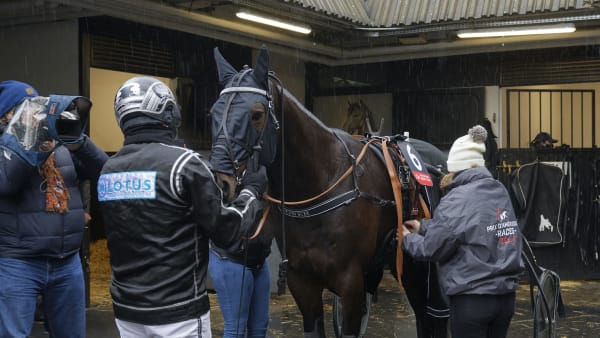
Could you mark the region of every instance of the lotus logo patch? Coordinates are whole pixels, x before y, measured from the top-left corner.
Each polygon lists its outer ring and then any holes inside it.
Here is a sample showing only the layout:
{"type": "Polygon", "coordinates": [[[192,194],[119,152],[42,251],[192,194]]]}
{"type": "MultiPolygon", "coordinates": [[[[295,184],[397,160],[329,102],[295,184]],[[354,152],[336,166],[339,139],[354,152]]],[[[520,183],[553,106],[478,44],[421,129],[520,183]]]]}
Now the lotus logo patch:
{"type": "Polygon", "coordinates": [[[101,175],[98,181],[97,189],[99,201],[125,200],[132,199],[156,199],[156,171],[135,171],[133,172],[124,172],[105,174],[101,175]]]}

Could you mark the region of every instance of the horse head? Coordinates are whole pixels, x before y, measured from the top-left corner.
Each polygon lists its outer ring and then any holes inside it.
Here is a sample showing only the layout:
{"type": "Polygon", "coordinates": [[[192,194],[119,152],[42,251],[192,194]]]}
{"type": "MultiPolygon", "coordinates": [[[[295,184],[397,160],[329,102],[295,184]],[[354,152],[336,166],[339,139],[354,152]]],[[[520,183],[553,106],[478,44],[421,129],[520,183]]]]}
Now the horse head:
{"type": "Polygon", "coordinates": [[[236,196],[244,171],[251,166],[268,165],[274,160],[276,149],[276,132],[278,128],[278,123],[272,111],[273,104],[269,86],[269,58],[267,50],[264,45],[260,50],[254,69],[245,65],[239,72],[223,57],[217,48],[213,49],[218,72],[219,81],[223,89],[211,109],[212,125],[212,146],[210,160],[212,167],[216,174],[218,184],[222,187],[227,199],[231,200],[236,196]]]}
{"type": "Polygon", "coordinates": [[[378,136],[382,130],[384,119],[382,118],[378,129],[373,131],[374,119],[373,113],[361,98],[360,100],[354,102],[348,101],[348,106],[346,118],[343,124],[342,129],[351,134],[355,134],[362,135],[366,133],[373,135],[378,136]]]}

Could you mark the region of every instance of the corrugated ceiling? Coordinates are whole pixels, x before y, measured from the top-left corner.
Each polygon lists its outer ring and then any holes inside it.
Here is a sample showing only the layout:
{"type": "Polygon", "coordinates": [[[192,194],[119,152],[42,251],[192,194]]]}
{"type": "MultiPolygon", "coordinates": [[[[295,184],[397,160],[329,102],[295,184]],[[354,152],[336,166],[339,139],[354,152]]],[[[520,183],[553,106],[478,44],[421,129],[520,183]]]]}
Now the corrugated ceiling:
{"type": "Polygon", "coordinates": [[[281,1],[291,3],[352,22],[360,26],[377,27],[393,27],[420,24],[425,24],[473,19],[507,17],[515,15],[536,14],[547,12],[554,12],[579,9],[592,8],[597,1],[593,0],[342,0],[338,1],[324,0],[282,0],[281,1]]]}

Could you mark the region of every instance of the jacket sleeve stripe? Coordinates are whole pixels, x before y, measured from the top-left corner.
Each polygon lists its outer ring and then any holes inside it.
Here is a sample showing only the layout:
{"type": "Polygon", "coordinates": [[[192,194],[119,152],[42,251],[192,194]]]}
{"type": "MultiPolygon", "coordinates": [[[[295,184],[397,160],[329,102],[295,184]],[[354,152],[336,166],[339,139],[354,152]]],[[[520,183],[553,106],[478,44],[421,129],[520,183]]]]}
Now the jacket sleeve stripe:
{"type": "Polygon", "coordinates": [[[184,202],[182,194],[181,178],[180,174],[184,167],[191,158],[194,157],[194,152],[190,150],[185,151],[174,163],[171,170],[170,177],[170,188],[171,192],[180,202],[184,202]]]}

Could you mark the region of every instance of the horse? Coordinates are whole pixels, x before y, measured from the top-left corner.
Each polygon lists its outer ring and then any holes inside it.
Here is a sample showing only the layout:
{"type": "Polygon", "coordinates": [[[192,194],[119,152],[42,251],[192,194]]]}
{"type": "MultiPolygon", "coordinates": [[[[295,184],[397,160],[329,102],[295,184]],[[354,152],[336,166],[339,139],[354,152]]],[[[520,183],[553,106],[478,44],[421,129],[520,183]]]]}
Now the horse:
{"type": "Polygon", "coordinates": [[[355,134],[362,135],[366,133],[373,135],[380,135],[384,120],[382,117],[378,130],[373,130],[374,120],[372,112],[362,99],[359,100],[354,102],[348,101],[348,105],[346,117],[342,125],[342,129],[350,134],[355,134]]]}
{"type": "MultiPolygon", "coordinates": [[[[344,131],[327,127],[286,90],[281,82],[269,69],[268,49],[264,46],[260,49],[254,70],[246,65],[238,72],[215,48],[214,53],[220,83],[224,88],[211,110],[212,145],[210,160],[218,182],[223,188],[225,195],[231,198],[240,188],[244,170],[266,165],[269,181],[268,199],[276,203],[265,215],[266,219],[262,232],[275,236],[282,258],[280,274],[287,273],[287,285],[303,317],[304,337],[325,337],[322,291],[327,288],[340,299],[342,317],[341,324],[334,328],[337,336],[350,337],[364,334],[368,294],[374,294],[381,279],[385,263],[386,252],[396,236],[400,215],[410,215],[413,205],[409,204],[408,194],[404,194],[400,201],[396,200],[394,187],[386,177],[391,173],[376,146],[365,144],[344,131]]],[[[446,320],[435,316],[425,317],[425,304],[421,299],[432,287],[427,280],[427,268],[405,259],[403,281],[409,300],[416,313],[419,337],[446,337],[446,320]]],[[[412,184],[412,175],[400,175],[397,184],[412,184]]],[[[418,156],[409,152],[408,157],[417,160],[418,156]]]]}

